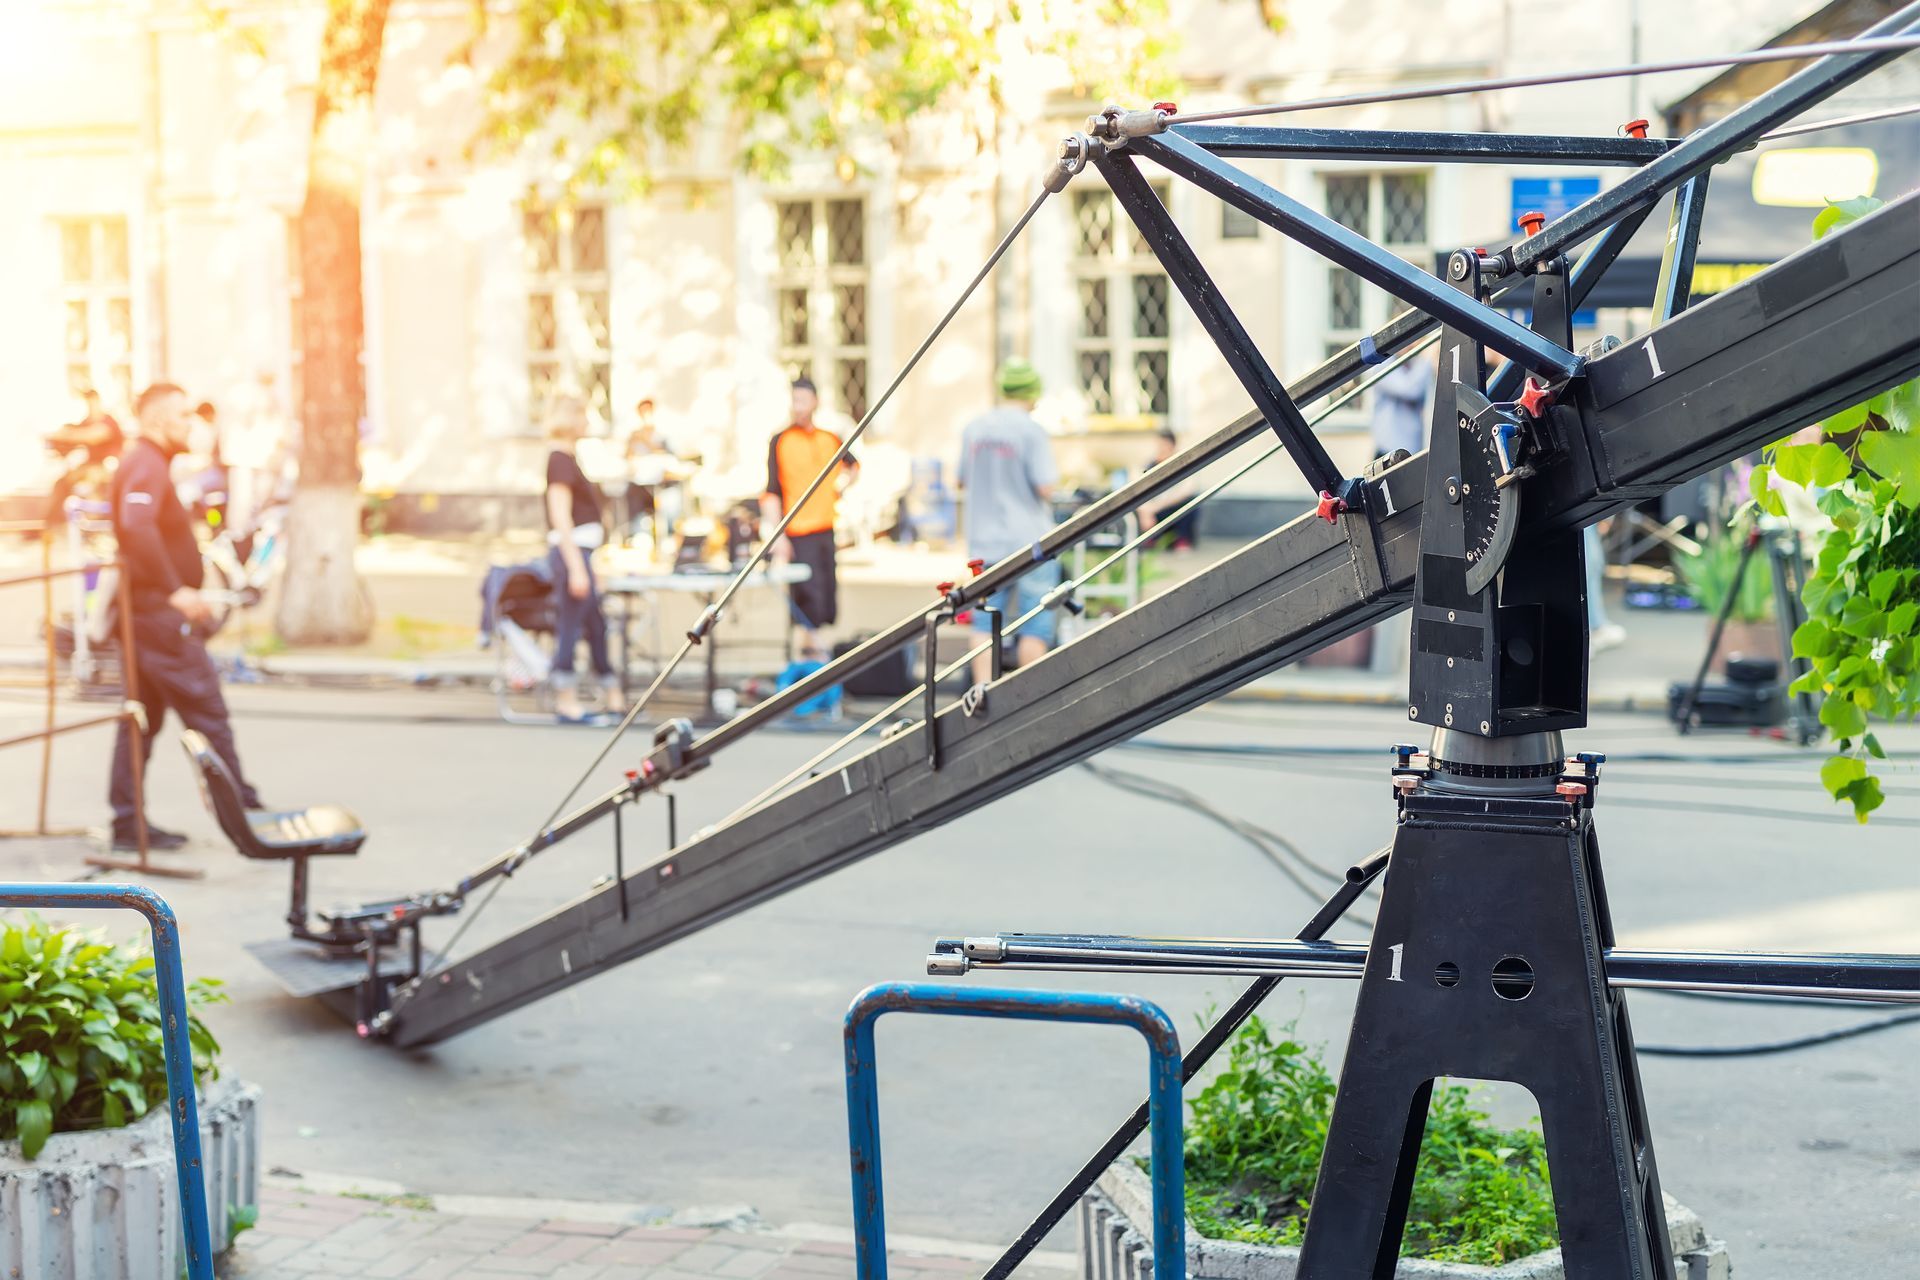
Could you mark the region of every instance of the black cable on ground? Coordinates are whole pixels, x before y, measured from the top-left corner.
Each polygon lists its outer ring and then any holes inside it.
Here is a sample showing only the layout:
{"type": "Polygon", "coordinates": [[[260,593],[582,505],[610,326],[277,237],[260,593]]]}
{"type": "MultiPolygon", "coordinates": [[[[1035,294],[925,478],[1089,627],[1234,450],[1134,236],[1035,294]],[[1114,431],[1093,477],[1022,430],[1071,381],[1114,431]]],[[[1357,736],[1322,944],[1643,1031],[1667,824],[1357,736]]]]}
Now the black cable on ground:
{"type": "MultiPolygon", "coordinates": [[[[1325,890],[1306,882],[1301,870],[1335,883],[1345,877],[1307,856],[1290,841],[1278,833],[1218,808],[1194,792],[1157,778],[1083,760],[1082,767],[1109,784],[1121,789],[1195,812],[1237,835],[1260,851],[1285,877],[1310,898],[1325,890]]],[[[1369,930],[1373,925],[1370,919],[1363,922],[1369,930]]]]}
{"type": "Polygon", "coordinates": [[[1792,1051],[1823,1045],[1901,1026],[1920,1022],[1920,1011],[1911,1011],[1823,1032],[1779,1041],[1752,1044],[1719,1046],[1637,1045],[1637,1053],[1646,1056],[1692,1058],[1719,1058],[1766,1055],[1792,1051]]]}

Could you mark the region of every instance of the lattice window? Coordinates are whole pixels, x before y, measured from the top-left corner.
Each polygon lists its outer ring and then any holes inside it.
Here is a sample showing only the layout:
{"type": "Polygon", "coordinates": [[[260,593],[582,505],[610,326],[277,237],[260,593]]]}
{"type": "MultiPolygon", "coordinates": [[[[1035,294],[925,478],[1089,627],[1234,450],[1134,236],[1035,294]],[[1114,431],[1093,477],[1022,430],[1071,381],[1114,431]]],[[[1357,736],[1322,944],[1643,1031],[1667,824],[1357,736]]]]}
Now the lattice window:
{"type": "Polygon", "coordinates": [[[527,283],[526,332],[530,428],[540,431],[556,396],[577,396],[586,403],[591,427],[605,433],[611,421],[612,320],[606,208],[597,204],[549,205],[531,202],[522,209],[522,254],[527,283]]]}
{"type": "MultiPolygon", "coordinates": [[[[1089,413],[1103,417],[1164,419],[1171,409],[1170,347],[1172,294],[1169,279],[1131,221],[1106,189],[1091,188],[1072,192],[1073,265],[1079,320],[1075,337],[1077,382],[1089,413]]],[[[1168,185],[1156,182],[1152,188],[1164,206],[1168,199],[1168,185]]]]}
{"type": "MultiPolygon", "coordinates": [[[[1422,171],[1396,171],[1385,173],[1346,172],[1324,175],[1324,206],[1330,217],[1392,251],[1424,270],[1430,270],[1428,174],[1422,171]]],[[[1325,313],[1327,353],[1338,352],[1384,324],[1406,306],[1384,291],[1366,283],[1345,269],[1329,264],[1326,269],[1325,313]]],[[[1358,404],[1348,412],[1359,413],[1358,404]]]]}
{"type": "Polygon", "coordinates": [[[1234,206],[1222,203],[1221,207],[1222,215],[1221,235],[1223,239],[1253,239],[1258,237],[1260,224],[1257,218],[1245,211],[1234,206]]]}
{"type": "Polygon", "coordinates": [[[870,271],[867,259],[867,210],[861,197],[780,200],[775,203],[777,277],[775,283],[781,362],[790,377],[807,376],[816,384],[825,405],[858,420],[868,409],[870,271]]]}
{"type": "Polygon", "coordinates": [[[134,344],[130,251],[127,221],[120,217],[62,219],[59,223],[66,386],[76,399],[88,390],[98,391],[110,407],[126,411],[132,405],[134,344]]]}
{"type": "Polygon", "coordinates": [[[1429,239],[1427,227],[1427,176],[1423,173],[1395,173],[1383,175],[1381,179],[1382,204],[1383,208],[1382,242],[1391,245],[1425,245],[1429,239]]]}

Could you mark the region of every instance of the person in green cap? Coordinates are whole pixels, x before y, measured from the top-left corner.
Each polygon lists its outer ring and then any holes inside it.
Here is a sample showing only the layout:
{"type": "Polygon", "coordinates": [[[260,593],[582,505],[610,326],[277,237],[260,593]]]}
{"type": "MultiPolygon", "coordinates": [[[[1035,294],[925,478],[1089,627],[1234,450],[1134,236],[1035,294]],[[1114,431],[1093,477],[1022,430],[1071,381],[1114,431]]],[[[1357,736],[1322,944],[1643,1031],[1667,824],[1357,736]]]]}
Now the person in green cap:
{"type": "MultiPolygon", "coordinates": [[[[964,501],[964,533],[969,558],[995,562],[1032,545],[1053,525],[1050,501],[1059,476],[1049,436],[1030,411],[1043,390],[1040,376],[1028,361],[1015,358],[1002,365],[997,376],[1000,404],[966,424],[962,435],[958,482],[964,501]]],[[[1050,559],[992,597],[991,604],[1002,610],[1008,622],[1034,608],[1062,578],[1059,563],[1050,559]]],[[[1056,642],[1056,620],[1053,609],[1041,612],[1017,631],[1016,660],[1021,667],[1036,660],[1056,642]]],[[[989,658],[984,652],[973,660],[975,685],[986,684],[990,673],[989,658]]],[[[985,632],[990,625],[984,611],[974,612],[974,627],[985,632]]]]}

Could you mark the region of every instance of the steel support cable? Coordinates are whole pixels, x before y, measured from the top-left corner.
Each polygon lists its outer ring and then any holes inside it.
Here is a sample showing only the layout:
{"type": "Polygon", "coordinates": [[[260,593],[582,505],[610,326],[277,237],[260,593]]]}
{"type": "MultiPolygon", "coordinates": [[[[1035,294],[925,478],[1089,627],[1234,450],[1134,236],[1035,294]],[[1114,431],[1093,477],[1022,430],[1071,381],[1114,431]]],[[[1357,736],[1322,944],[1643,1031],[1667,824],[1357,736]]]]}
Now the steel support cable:
{"type": "Polygon", "coordinates": [[[1849,126],[1920,114],[1920,102],[1907,105],[1848,116],[1838,117],[1781,128],[1763,135],[1760,141],[1771,141],[1829,129],[1849,126]]]}
{"type": "MultiPolygon", "coordinates": [[[[1088,1159],[983,1276],[983,1280],[1006,1280],[1097,1180],[1148,1126],[1148,1105],[1143,1101],[1092,1157],[1088,1159]]],[[[1284,974],[1256,978],[1208,1028],[1182,1059],[1182,1083],[1190,1082],[1283,979],[1284,974]]],[[[1295,937],[1302,941],[1320,941],[1386,867],[1389,849],[1381,849],[1349,869],[1345,881],[1295,937]]]]}
{"type": "MultiPolygon", "coordinates": [[[[810,776],[819,766],[922,695],[925,685],[918,684],[800,765],[734,811],[718,825],[729,825],[750,815],[794,783],[810,776]]],[[[1308,423],[1314,426],[1373,386],[1385,376],[1439,339],[1436,331],[1380,365],[1372,375],[1356,383],[1328,402],[1308,423]]],[[[1161,523],[1173,523],[1246,475],[1249,471],[1285,450],[1285,443],[1275,440],[1268,448],[1227,476],[1175,508],[1161,523]]],[[[1153,530],[1143,530],[1088,570],[1050,593],[1049,597],[1065,594],[1088,582],[1156,535],[1153,530]]],[[[977,645],[936,674],[936,683],[957,673],[985,650],[990,641],[977,645]]],[[[1003,634],[1011,635],[1051,605],[1046,600],[1003,626],[1003,634]]]]}
{"type": "Polygon", "coordinates": [[[1837,55],[1879,52],[1905,52],[1920,47],[1920,37],[1902,35],[1815,43],[1653,63],[1639,63],[1535,75],[1451,82],[1408,88],[1189,113],[1175,112],[1167,116],[1170,124],[1199,123],[1513,89],[1550,86],[1589,81],[1837,55]]]}
{"type": "Polygon", "coordinates": [[[744,566],[734,574],[715,601],[706,608],[677,651],[628,710],[595,757],[541,824],[535,839],[547,831],[606,758],[627,729],[688,655],[710,632],[748,577],[760,566],[798,512],[825,484],[833,482],[852,448],[1022,232],[1053,191],[1044,185],[956,298],[833,455],[798,498],[787,502],[781,520],[744,566]]]}

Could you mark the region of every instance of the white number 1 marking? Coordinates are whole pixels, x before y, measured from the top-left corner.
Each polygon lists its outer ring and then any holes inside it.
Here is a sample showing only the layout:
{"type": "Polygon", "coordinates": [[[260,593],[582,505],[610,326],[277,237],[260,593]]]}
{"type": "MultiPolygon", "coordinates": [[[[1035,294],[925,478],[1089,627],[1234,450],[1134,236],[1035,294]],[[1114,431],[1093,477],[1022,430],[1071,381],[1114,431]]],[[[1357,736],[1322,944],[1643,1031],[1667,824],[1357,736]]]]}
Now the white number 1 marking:
{"type": "Polygon", "coordinates": [[[1656,379],[1665,375],[1661,367],[1652,341],[1649,339],[1644,348],[1650,363],[1652,375],[1656,379]]]}
{"type": "Polygon", "coordinates": [[[1460,347],[1456,345],[1451,349],[1452,361],[1452,381],[1458,384],[1461,380],[1460,356],[1461,352],[1460,347]]]}
{"type": "Polygon", "coordinates": [[[1388,949],[1392,958],[1389,981],[1399,982],[1403,981],[1401,972],[1404,947],[1405,943],[1392,945],[1388,949]]]}

